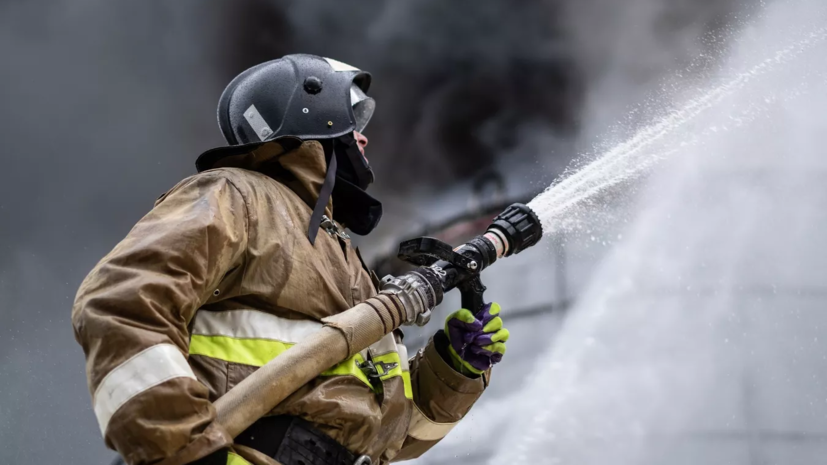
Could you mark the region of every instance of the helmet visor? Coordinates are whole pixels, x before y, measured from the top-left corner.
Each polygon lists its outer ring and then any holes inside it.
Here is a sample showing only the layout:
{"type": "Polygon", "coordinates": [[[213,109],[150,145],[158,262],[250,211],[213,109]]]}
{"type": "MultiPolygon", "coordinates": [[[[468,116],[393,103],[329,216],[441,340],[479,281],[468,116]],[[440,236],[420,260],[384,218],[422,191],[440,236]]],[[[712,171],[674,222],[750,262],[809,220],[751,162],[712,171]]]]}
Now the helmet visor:
{"type": "Polygon", "coordinates": [[[356,84],[351,84],[350,91],[351,103],[356,125],[356,131],[363,132],[370,120],[375,110],[375,101],[364,93],[356,84]]]}

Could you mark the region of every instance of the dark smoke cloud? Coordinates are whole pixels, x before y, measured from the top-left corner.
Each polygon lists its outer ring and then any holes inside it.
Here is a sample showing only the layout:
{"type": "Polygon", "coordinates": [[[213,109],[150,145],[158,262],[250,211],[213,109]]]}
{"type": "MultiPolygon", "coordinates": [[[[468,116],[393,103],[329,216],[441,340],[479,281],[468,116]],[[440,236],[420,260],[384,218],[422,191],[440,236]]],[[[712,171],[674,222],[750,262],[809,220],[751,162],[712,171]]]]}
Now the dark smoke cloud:
{"type": "Polygon", "coordinates": [[[96,261],[115,245],[161,193],[195,170],[191,164],[199,152],[223,143],[215,126],[214,108],[222,88],[236,73],[263,60],[298,51],[331,56],[371,70],[377,79],[373,94],[381,104],[369,132],[382,193],[475,175],[507,152],[520,161],[546,157],[552,150],[547,143],[526,151],[523,138],[551,134],[563,140],[575,138],[601,108],[622,108],[635,92],[671,67],[669,56],[693,54],[697,39],[733,2],[569,0],[487,2],[423,0],[346,2],[330,0],[279,2],[212,2],[181,0],[173,2],[31,1],[0,2],[0,155],[2,162],[0,190],[0,463],[104,463],[110,453],[104,450],[90,407],[81,352],[70,331],[69,311],[77,286],[96,261]],[[657,66],[642,66],[619,52],[624,46],[658,51],[657,66]],[[614,18],[626,3],[640,10],[626,18],[629,28],[611,28],[614,18]],[[634,30],[658,31],[630,44],[627,32],[634,30]],[[643,79],[618,79],[618,69],[633,76],[644,70],[643,79]]]}
{"type": "Polygon", "coordinates": [[[430,185],[479,174],[493,163],[498,154],[513,147],[520,125],[540,121],[551,130],[570,133],[576,128],[575,117],[582,91],[576,60],[567,48],[561,30],[557,2],[476,2],[468,0],[447,3],[436,0],[420,0],[401,2],[368,2],[360,4],[327,1],[295,2],[287,11],[295,30],[295,43],[303,48],[323,52],[335,51],[342,58],[371,71],[376,76],[373,93],[381,103],[368,133],[374,145],[374,163],[380,175],[393,186],[430,185]],[[353,14],[344,24],[339,18],[353,14]]]}

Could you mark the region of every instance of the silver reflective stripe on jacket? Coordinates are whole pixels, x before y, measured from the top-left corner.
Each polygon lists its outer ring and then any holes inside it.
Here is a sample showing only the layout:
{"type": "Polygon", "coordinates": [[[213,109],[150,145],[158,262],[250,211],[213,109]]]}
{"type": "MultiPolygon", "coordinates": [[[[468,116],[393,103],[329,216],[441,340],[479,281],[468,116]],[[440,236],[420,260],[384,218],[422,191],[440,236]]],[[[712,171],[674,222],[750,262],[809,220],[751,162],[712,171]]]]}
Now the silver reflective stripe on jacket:
{"type": "Polygon", "coordinates": [[[233,310],[220,312],[206,311],[197,312],[192,329],[191,334],[209,336],[224,336],[236,338],[249,338],[275,340],[287,343],[297,343],[323,327],[323,323],[307,319],[299,320],[284,318],[256,310],[233,310]]]}
{"type": "Polygon", "coordinates": [[[115,368],[106,375],[98,387],[93,397],[94,411],[100,426],[101,433],[105,435],[106,429],[111,418],[118,409],[132,398],[153,387],[173,378],[184,377],[196,379],[184,356],[177,347],[171,344],[159,344],[150,347],[138,353],[115,368]]]}

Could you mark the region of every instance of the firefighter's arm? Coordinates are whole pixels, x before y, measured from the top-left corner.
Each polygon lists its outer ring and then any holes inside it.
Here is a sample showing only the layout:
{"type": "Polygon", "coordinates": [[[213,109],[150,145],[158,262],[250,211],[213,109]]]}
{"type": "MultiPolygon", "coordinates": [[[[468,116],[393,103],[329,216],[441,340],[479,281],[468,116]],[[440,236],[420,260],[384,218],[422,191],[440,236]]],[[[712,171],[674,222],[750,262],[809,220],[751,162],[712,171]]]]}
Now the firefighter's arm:
{"type": "Polygon", "coordinates": [[[488,385],[492,365],[500,361],[505,351],[505,342],[508,338],[508,331],[503,328],[499,313],[499,304],[485,305],[477,316],[464,309],[450,315],[446,321],[445,330],[437,332],[426,347],[410,360],[414,410],[405,443],[394,461],[406,460],[417,457],[438,443],[467,413],[488,385]]]}
{"type": "Polygon", "coordinates": [[[171,190],[88,275],[79,289],[72,312],[74,333],[86,356],[86,370],[95,414],[107,445],[119,452],[129,465],[154,463],[181,464],[192,462],[232,444],[232,438],[214,422],[215,411],[208,398],[208,389],[196,379],[188,363],[188,325],[197,310],[214,292],[225,273],[242,264],[247,238],[247,208],[241,192],[219,172],[207,172],[187,179],[171,190]]]}

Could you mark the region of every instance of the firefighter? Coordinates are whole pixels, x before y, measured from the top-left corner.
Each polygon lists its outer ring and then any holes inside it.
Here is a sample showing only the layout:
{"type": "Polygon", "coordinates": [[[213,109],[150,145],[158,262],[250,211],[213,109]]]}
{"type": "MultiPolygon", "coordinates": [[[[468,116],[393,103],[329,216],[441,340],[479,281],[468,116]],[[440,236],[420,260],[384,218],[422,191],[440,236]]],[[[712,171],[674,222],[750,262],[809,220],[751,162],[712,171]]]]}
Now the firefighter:
{"type": "Polygon", "coordinates": [[[157,200],[154,207],[92,271],[80,286],[71,315],[75,334],[86,355],[86,370],[95,414],[107,446],[119,452],[126,464],[275,464],[291,465],[384,463],[416,457],[440,441],[465,414],[487,386],[492,365],[501,359],[508,337],[494,303],[477,315],[463,309],[451,315],[426,347],[409,359],[399,331],[319,375],[234,439],[215,420],[213,402],[252,373],[322,326],[321,318],[342,312],[376,294],[378,281],[352,246],[348,231],[364,236],[374,229],[382,215],[382,204],[364,191],[375,178],[364,152],[368,139],[362,135],[376,104],[367,94],[371,75],[333,59],[309,55],[291,55],[250,68],[234,79],[222,94],[218,109],[218,123],[229,145],[205,152],[196,160],[197,174],[182,181],[157,200]]]}

